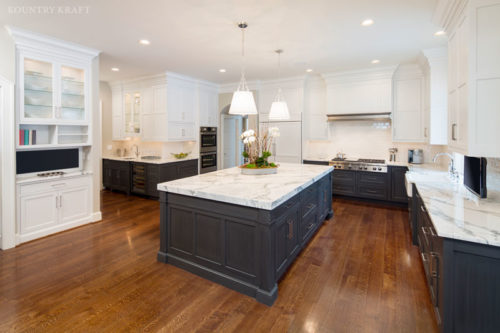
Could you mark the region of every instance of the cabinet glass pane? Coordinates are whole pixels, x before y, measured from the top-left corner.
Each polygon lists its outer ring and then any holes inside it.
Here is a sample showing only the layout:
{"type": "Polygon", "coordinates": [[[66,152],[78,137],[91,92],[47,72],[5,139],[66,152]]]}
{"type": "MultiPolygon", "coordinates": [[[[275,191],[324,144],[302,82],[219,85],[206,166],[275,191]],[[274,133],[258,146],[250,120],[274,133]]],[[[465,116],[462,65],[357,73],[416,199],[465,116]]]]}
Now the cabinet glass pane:
{"type": "Polygon", "coordinates": [[[125,132],[129,134],[140,134],[140,117],[141,101],[141,97],[140,93],[126,93],[124,97],[125,101],[124,100],[125,116],[125,132]]]}
{"type": "Polygon", "coordinates": [[[24,61],[24,118],[51,118],[53,115],[53,96],[52,92],[53,88],[52,68],[52,64],[46,62],[25,58],[24,61]]]}
{"type": "Polygon", "coordinates": [[[61,65],[61,103],[60,118],[68,120],[81,120],[85,119],[84,72],[84,70],[61,65]]]}

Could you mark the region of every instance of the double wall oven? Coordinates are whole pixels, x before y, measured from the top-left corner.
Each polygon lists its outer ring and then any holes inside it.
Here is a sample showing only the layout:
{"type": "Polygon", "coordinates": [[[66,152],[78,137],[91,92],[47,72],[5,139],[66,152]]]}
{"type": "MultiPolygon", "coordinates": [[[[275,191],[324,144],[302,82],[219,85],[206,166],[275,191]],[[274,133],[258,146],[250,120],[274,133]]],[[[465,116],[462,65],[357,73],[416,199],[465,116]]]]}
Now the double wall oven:
{"type": "Polygon", "coordinates": [[[200,127],[200,173],[206,173],[218,170],[217,169],[217,127],[200,127]]]}

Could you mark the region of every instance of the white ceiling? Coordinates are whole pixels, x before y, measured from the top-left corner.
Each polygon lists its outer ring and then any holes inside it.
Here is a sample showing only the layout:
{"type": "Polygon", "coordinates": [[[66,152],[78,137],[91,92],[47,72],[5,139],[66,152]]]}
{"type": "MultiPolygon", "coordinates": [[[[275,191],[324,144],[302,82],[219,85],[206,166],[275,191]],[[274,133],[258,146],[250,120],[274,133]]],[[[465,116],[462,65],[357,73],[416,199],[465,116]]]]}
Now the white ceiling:
{"type": "Polygon", "coordinates": [[[167,70],[219,83],[235,82],[239,79],[241,33],[235,24],[243,19],[249,24],[246,34],[246,47],[247,79],[253,80],[277,78],[277,56],[273,51],[278,48],[284,49],[282,56],[282,76],[304,75],[306,67],[320,73],[409,62],[415,59],[420,49],[444,45],[446,37],[436,37],[432,34],[440,28],[430,23],[436,0],[152,0],[3,0],[0,10],[0,22],[77,43],[101,50],[101,80],[107,81],[159,73],[167,70]],[[88,14],[73,15],[49,14],[9,14],[9,6],[31,6],[88,6],[88,14]],[[372,18],[376,23],[369,27],[361,27],[360,22],[366,18],[372,18]],[[144,38],[150,40],[151,46],[138,45],[138,40],[144,38]],[[372,59],[380,59],[380,64],[374,66],[370,63],[372,59]],[[120,67],[120,72],[111,72],[110,67],[120,67]],[[226,73],[218,73],[220,68],[228,69],[226,73]]]}

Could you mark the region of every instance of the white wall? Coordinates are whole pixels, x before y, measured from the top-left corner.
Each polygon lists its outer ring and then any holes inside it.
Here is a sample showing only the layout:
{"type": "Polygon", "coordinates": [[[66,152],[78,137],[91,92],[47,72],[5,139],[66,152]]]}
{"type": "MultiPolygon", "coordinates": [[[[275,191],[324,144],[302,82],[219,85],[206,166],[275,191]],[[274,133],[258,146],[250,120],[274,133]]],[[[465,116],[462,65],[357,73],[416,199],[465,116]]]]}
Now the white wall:
{"type": "Polygon", "coordinates": [[[446,151],[446,146],[435,146],[423,144],[409,143],[392,143],[392,134],[390,125],[386,126],[386,121],[382,127],[381,122],[365,121],[338,121],[328,123],[328,129],[329,133],[328,140],[314,141],[311,140],[305,141],[304,152],[304,159],[325,158],[331,159],[339,152],[346,153],[348,158],[365,158],[384,159],[389,160],[389,148],[394,147],[398,148],[397,161],[407,161],[407,149],[424,149],[424,162],[431,162],[434,155],[438,152],[446,151]]]}
{"type": "MultiPolygon", "coordinates": [[[[15,83],[15,45],[5,27],[0,27],[0,77],[12,83],[15,83]]],[[[2,180],[2,175],[5,172],[15,172],[15,170],[7,170],[10,168],[6,168],[10,158],[6,156],[6,154],[1,147],[0,149],[0,202],[4,202],[3,199],[7,195],[11,197],[16,195],[13,193],[2,193],[6,183],[2,180]]],[[[8,241],[9,245],[1,242],[5,240],[5,234],[3,234],[3,227],[2,222],[14,222],[12,221],[2,221],[2,215],[9,215],[7,211],[3,212],[0,204],[0,245],[4,248],[13,246],[13,239],[8,241]]],[[[0,126],[4,127],[9,125],[5,123],[5,117],[2,115],[0,126]]],[[[3,146],[6,142],[2,139],[1,145],[3,146]]],[[[12,122],[11,127],[12,132],[14,125],[12,122]]],[[[10,112],[15,113],[14,107],[10,112]]],[[[3,108],[1,112],[6,112],[3,108]]],[[[3,129],[0,129],[0,133],[2,133],[3,129]]],[[[15,177],[15,173],[10,176],[15,177]]],[[[5,229],[11,230],[10,227],[5,229]]],[[[14,119],[13,114],[11,119],[14,119]]],[[[13,106],[13,100],[11,105],[13,106]]]]}

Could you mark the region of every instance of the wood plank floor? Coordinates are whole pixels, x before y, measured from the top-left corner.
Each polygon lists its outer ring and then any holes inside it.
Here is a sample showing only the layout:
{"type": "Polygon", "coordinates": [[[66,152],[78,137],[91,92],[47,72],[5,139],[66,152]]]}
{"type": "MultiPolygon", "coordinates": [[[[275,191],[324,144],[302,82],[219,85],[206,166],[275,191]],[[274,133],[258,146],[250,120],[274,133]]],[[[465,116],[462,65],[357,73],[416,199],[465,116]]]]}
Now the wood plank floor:
{"type": "Polygon", "coordinates": [[[169,265],[156,262],[156,255],[159,245],[159,202],[105,191],[102,195],[103,221],[34,241],[0,253],[0,331],[101,332],[159,331],[168,332],[431,332],[437,331],[417,249],[410,244],[407,211],[338,200],[333,201],[335,217],[325,223],[280,282],[278,299],[272,307],[265,306],[248,297],[169,265]]]}

